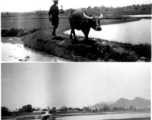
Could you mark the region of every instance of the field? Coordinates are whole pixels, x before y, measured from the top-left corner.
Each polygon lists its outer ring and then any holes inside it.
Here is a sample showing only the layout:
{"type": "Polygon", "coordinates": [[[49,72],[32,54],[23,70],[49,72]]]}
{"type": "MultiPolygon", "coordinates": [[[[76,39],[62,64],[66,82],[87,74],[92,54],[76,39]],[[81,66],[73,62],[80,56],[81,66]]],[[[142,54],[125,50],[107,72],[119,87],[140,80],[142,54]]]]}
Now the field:
{"type": "MultiPolygon", "coordinates": [[[[51,117],[50,116],[49,120],[53,120],[51,119],[55,120],[54,118],[59,118],[63,119],[62,118],[64,119],[64,117],[71,116],[73,118],[75,116],[79,116],[81,119],[81,116],[87,116],[89,117],[90,115],[96,117],[96,115],[109,114],[109,115],[112,114],[118,114],[119,116],[119,113],[124,113],[122,114],[129,113],[127,112],[117,112],[111,113],[113,112],[109,113],[111,112],[107,113],[109,112],[101,112],[97,113],[91,112],[93,113],[81,112],[83,113],[79,112],[81,113],[58,113],[54,114],[54,117],[53,118],[51,117]]],[[[9,119],[26,120],[36,120],[34,119],[39,120],[43,119],[41,118],[43,117],[39,114],[36,114],[30,113],[28,114],[22,115],[18,115],[7,117],[3,118],[5,117],[1,118],[6,120],[9,119]]],[[[150,120],[150,117],[146,117],[144,118],[132,118],[120,119],[122,118],[118,119],[108,119],[111,120],[150,120]]],[[[131,113],[132,114],[133,112],[128,112],[131,113]]],[[[137,111],[136,113],[138,113],[137,111]]]]}
{"type": "MultiPolygon", "coordinates": [[[[41,29],[33,33],[20,35],[17,36],[22,36],[22,41],[24,42],[24,46],[31,48],[35,50],[43,52],[54,55],[58,57],[61,57],[71,61],[84,62],[96,61],[100,62],[104,61],[108,61],[112,62],[117,61],[129,62],[136,61],[151,61],[151,45],[147,44],[141,44],[135,45],[109,41],[108,40],[89,38],[89,40],[87,41],[76,41],[69,38],[69,36],[64,34],[63,32],[69,29],[70,29],[69,20],[68,20],[66,15],[60,15],[60,21],[59,26],[57,30],[57,37],[54,37],[51,35],[52,29],[51,23],[49,22],[47,14],[41,14],[31,13],[27,14],[10,14],[7,16],[2,14],[2,28],[6,28],[10,29],[13,28],[18,28],[18,29],[22,28],[31,29],[35,28],[36,29],[41,29]]],[[[139,18],[123,17],[120,15],[113,15],[107,14],[105,18],[101,20],[101,25],[128,22],[139,20],[141,19],[139,18]]],[[[79,40],[85,38],[81,37],[78,37],[79,40]]],[[[10,33],[8,32],[8,37],[10,33]]],[[[3,33],[3,29],[2,29],[2,33],[3,33]]]]}
{"type": "Polygon", "coordinates": [[[126,119],[108,119],[111,120],[150,120],[150,118],[128,118],[126,119]]]}

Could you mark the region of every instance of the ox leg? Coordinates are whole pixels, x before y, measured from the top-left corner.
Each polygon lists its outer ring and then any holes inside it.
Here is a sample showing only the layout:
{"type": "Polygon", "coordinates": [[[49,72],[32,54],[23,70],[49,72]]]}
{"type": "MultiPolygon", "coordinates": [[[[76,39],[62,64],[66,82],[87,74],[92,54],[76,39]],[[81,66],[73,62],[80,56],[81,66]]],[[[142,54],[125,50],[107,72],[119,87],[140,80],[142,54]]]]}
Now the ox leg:
{"type": "Polygon", "coordinates": [[[74,39],[77,40],[74,29],[71,29],[70,39],[72,39],[72,33],[74,35],[74,39]]]}
{"type": "Polygon", "coordinates": [[[85,40],[88,40],[88,34],[89,36],[90,29],[86,30],[82,30],[85,36],[85,40]]]}
{"type": "Polygon", "coordinates": [[[89,28],[87,31],[86,29],[86,37],[85,35],[87,41],[88,39],[88,37],[90,30],[89,28]]]}
{"type": "Polygon", "coordinates": [[[74,39],[77,40],[74,29],[72,30],[74,37],[74,39]]]}
{"type": "Polygon", "coordinates": [[[85,38],[86,40],[86,31],[84,30],[81,31],[84,33],[85,38]]]}
{"type": "Polygon", "coordinates": [[[71,28],[70,39],[72,39],[72,30],[71,28]]]}

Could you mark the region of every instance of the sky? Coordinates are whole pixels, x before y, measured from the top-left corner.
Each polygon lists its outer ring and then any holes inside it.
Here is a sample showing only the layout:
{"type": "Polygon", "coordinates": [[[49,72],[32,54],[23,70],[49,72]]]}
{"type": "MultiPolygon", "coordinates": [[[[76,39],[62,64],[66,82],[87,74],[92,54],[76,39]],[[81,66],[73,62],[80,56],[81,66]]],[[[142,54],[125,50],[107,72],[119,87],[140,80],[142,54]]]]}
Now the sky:
{"type": "Polygon", "coordinates": [[[73,107],[81,107],[88,106],[105,101],[108,102],[114,102],[121,98],[126,98],[131,100],[137,97],[141,97],[150,100],[150,77],[151,73],[150,64],[141,63],[131,64],[109,64],[103,63],[105,64],[99,63],[101,64],[95,63],[80,63],[72,64],[74,63],[63,64],[33,63],[24,64],[22,63],[15,64],[9,63],[2,63],[2,83],[1,81],[2,88],[2,96],[1,94],[2,100],[2,106],[8,107],[10,110],[14,110],[20,108],[25,105],[30,104],[34,107],[39,107],[43,109],[48,107],[53,108],[51,107],[61,108],[62,106],[73,107]]]}
{"type": "MultiPolygon", "coordinates": [[[[59,7],[60,9],[62,4],[63,5],[63,9],[74,8],[74,9],[79,8],[91,6],[92,7],[97,6],[101,6],[103,5],[108,7],[110,6],[117,7],[130,5],[137,4],[147,4],[152,3],[151,0],[71,0],[59,0],[59,7]]],[[[52,0],[1,0],[0,7],[1,11],[16,12],[27,12],[35,10],[49,10],[50,6],[53,4],[52,0]]]]}

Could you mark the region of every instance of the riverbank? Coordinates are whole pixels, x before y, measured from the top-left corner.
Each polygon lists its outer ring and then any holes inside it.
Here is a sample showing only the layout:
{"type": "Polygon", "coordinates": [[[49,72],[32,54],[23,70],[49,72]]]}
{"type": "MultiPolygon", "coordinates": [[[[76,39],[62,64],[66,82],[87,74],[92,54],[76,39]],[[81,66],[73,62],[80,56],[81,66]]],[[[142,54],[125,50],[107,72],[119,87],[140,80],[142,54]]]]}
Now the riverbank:
{"type": "Polygon", "coordinates": [[[108,119],[111,120],[151,120],[151,118],[126,118],[124,119],[108,119]]]}
{"type": "MultiPolygon", "coordinates": [[[[123,119],[106,119],[109,120],[151,120],[151,118],[125,118],[123,119]]],[[[16,120],[30,120],[33,119],[31,120],[37,119],[35,120],[40,120],[42,119],[38,119],[33,117],[30,117],[26,118],[19,118],[16,120]]],[[[54,120],[56,119],[50,118],[47,120],[54,120]]]]}
{"type": "Polygon", "coordinates": [[[39,28],[35,28],[31,29],[21,28],[20,29],[16,28],[6,29],[8,28],[2,28],[1,32],[1,36],[4,37],[21,37],[35,32],[39,30],[41,29],[39,28]]]}
{"type": "MultiPolygon", "coordinates": [[[[60,118],[69,117],[80,116],[78,117],[83,116],[95,116],[95,117],[99,115],[103,115],[103,116],[107,115],[105,116],[110,115],[108,116],[115,115],[113,116],[118,115],[136,115],[137,113],[137,115],[141,114],[139,115],[144,114],[149,114],[150,116],[150,112],[149,111],[145,112],[147,111],[143,112],[145,111],[137,111],[139,112],[135,111],[134,112],[128,111],[120,111],[118,112],[77,112],[61,113],[54,113],[54,118],[60,118]]],[[[15,114],[11,116],[3,117],[1,118],[6,120],[11,119],[23,120],[30,119],[35,119],[39,120],[37,119],[42,119],[42,115],[41,117],[42,114],[38,113],[23,113],[25,114],[20,113],[18,114],[15,115],[15,114]]],[[[150,119],[149,117],[145,117],[144,119],[150,119]]],[[[134,117],[130,120],[134,119],[133,120],[137,118],[134,118],[134,117]]]]}
{"type": "Polygon", "coordinates": [[[76,112],[66,113],[55,113],[54,115],[56,118],[61,117],[76,116],[89,116],[104,115],[120,115],[131,114],[129,115],[136,114],[145,114],[149,113],[150,115],[150,111],[137,111],[139,112],[135,111],[114,111],[116,112],[112,111],[114,112],[82,112],[74,113],[76,112]]]}
{"type": "MultiPolygon", "coordinates": [[[[60,22],[59,26],[57,30],[57,37],[53,37],[51,34],[52,30],[52,27],[46,27],[34,32],[24,36],[22,39],[24,46],[28,47],[35,50],[53,55],[72,61],[79,62],[97,62],[108,61],[113,62],[117,61],[124,62],[145,61],[147,62],[151,61],[151,45],[147,44],[141,44],[135,45],[124,43],[122,43],[111,41],[100,39],[89,38],[89,39],[90,40],[86,41],[81,40],[85,38],[81,37],[78,37],[79,41],[76,41],[69,38],[69,35],[65,35],[63,32],[69,29],[70,29],[70,27],[68,19],[61,19],[60,22]]],[[[112,24],[128,22],[139,20],[142,18],[135,18],[127,17],[121,18],[122,17],[116,19],[110,18],[104,19],[101,21],[101,25],[112,24]]]]}
{"type": "MultiPolygon", "coordinates": [[[[55,119],[53,120],[60,118],[58,119],[62,118],[64,119],[66,117],[73,119],[74,117],[81,118],[79,119],[86,117],[90,118],[90,117],[94,118],[98,117],[96,118],[100,118],[103,119],[104,118],[108,120],[150,120],[150,117],[146,116],[148,117],[144,116],[146,117],[141,116],[141,119],[138,115],[139,115],[143,114],[139,112],[140,113],[136,112],[138,113],[127,113],[128,112],[122,113],[117,112],[113,113],[108,113],[104,112],[106,113],[68,113],[54,114],[53,118],[52,116],[50,116],[50,120],[53,119],[55,119]],[[137,114],[137,116],[135,115],[137,114]]],[[[42,116],[40,115],[30,115],[26,116],[19,116],[18,115],[17,120],[27,120],[32,119],[41,120],[42,118],[42,116]]]]}
{"type": "MultiPolygon", "coordinates": [[[[79,41],[71,40],[68,35],[63,34],[64,31],[70,29],[69,23],[67,19],[63,19],[65,20],[60,20],[60,25],[57,33],[58,37],[54,37],[51,35],[52,29],[47,29],[38,31],[23,38],[24,45],[27,47],[50,54],[54,55],[58,57],[62,57],[69,60],[77,62],[81,62],[100,61],[98,62],[105,61],[119,61],[123,62],[144,61],[151,61],[151,45],[145,44],[131,45],[133,44],[122,43],[109,41],[107,40],[90,38],[88,41],[79,41]]],[[[105,19],[101,21],[101,25],[128,22],[132,21],[139,20],[139,18],[128,18],[124,19],[105,19]]],[[[78,37],[79,40],[84,38],[78,37]]]]}

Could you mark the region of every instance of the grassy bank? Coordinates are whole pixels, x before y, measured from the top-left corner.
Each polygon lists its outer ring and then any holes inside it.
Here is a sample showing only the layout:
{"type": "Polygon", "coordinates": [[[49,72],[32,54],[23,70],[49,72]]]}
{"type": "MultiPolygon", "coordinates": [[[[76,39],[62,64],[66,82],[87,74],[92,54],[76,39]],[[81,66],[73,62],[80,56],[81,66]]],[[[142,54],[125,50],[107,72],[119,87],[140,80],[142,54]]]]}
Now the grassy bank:
{"type": "MultiPolygon", "coordinates": [[[[25,27],[30,29],[33,28],[41,28],[40,30],[29,33],[31,34],[25,35],[22,39],[22,40],[25,46],[38,51],[43,52],[67,59],[67,60],[81,62],[97,61],[101,62],[102,61],[108,61],[112,62],[117,61],[125,62],[142,61],[151,61],[151,45],[145,44],[141,44],[135,45],[129,44],[110,41],[101,39],[97,39],[91,38],[87,41],[77,41],[70,39],[68,35],[63,34],[63,32],[69,29],[70,29],[70,27],[68,19],[60,19],[60,23],[57,32],[58,37],[54,37],[51,35],[52,31],[52,25],[50,28],[50,22],[46,19],[41,20],[41,23],[42,24],[38,24],[40,22],[39,18],[38,20],[34,19],[28,20],[24,20],[23,18],[22,24],[23,22],[26,26],[25,27]]],[[[114,19],[112,17],[108,17],[106,18],[101,20],[101,25],[112,24],[128,22],[139,20],[142,18],[130,18],[132,17],[127,18],[118,16],[114,19]]],[[[9,27],[10,28],[12,24],[8,25],[9,24],[3,24],[1,25],[5,28],[9,27]]],[[[85,39],[82,37],[78,37],[78,39],[85,39]]]]}
{"type": "Polygon", "coordinates": [[[18,28],[5,29],[5,28],[1,30],[1,36],[4,37],[21,37],[35,32],[39,30],[41,29],[34,29],[36,28],[30,29],[23,28],[17,29],[18,28]]]}
{"type": "MultiPolygon", "coordinates": [[[[107,40],[99,39],[95,39],[91,38],[87,41],[77,41],[69,39],[69,36],[62,33],[66,30],[70,28],[69,23],[67,19],[62,19],[64,20],[60,20],[60,23],[57,34],[58,34],[58,37],[55,37],[51,36],[52,28],[48,29],[44,29],[36,32],[32,34],[28,35],[23,38],[24,45],[27,47],[43,52],[50,54],[67,59],[73,61],[85,62],[88,61],[119,61],[123,62],[144,61],[150,61],[151,59],[151,45],[145,44],[134,45],[130,44],[116,42],[112,42],[107,40]]],[[[128,18],[124,19],[105,19],[101,21],[101,25],[110,24],[120,23],[127,22],[137,20],[139,20],[139,18],[128,18]]],[[[82,37],[77,38],[82,40],[82,37]]]]}

